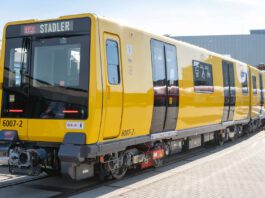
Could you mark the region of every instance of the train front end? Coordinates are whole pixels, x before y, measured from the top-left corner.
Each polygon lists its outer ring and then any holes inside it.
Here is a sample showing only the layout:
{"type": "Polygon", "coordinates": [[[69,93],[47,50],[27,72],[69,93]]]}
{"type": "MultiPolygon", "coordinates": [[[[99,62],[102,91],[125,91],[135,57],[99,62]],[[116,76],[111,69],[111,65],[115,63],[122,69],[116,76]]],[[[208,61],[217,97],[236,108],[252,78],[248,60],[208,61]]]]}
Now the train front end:
{"type": "MultiPolygon", "coordinates": [[[[95,36],[91,30],[95,20],[91,15],[81,16],[62,17],[56,20],[42,21],[36,21],[32,20],[7,24],[5,28],[2,47],[1,74],[0,80],[1,86],[0,95],[1,99],[0,103],[1,107],[0,142],[0,153],[2,157],[8,157],[9,168],[11,173],[23,173],[31,175],[38,175],[42,170],[51,171],[59,171],[63,165],[68,173],[73,165],[73,158],[79,158],[73,149],[70,154],[60,150],[65,138],[73,144],[87,144],[87,138],[91,142],[97,140],[96,136],[91,137],[85,132],[93,129],[94,124],[88,118],[90,113],[98,106],[93,104],[91,110],[88,103],[96,100],[95,95],[89,102],[90,81],[95,84],[96,79],[90,79],[90,73],[97,72],[90,69],[91,59],[91,47],[95,44],[91,42],[91,37],[95,36]],[[62,151],[61,155],[62,161],[58,153],[62,151]]],[[[84,167],[85,170],[91,167],[84,167]]],[[[96,119],[98,115],[94,115],[96,119]]]]}

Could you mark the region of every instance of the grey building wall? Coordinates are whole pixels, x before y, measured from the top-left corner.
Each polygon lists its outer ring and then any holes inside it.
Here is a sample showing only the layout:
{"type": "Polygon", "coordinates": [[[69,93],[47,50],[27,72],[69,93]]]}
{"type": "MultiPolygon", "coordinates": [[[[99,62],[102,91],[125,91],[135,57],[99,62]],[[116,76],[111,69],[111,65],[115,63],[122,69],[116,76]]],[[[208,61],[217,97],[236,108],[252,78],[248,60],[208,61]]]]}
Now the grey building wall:
{"type": "Polygon", "coordinates": [[[265,63],[265,30],[251,30],[249,35],[224,35],[202,36],[172,36],[172,38],[193,44],[207,49],[211,51],[225,55],[230,55],[231,57],[250,64],[256,66],[262,63],[265,63]]]}

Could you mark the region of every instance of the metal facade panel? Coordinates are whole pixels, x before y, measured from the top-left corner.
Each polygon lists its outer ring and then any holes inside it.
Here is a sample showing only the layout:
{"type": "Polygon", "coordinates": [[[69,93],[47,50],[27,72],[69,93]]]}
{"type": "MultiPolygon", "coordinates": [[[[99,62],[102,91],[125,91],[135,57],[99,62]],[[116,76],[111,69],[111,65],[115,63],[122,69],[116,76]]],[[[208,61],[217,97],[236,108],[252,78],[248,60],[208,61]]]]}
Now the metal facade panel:
{"type": "Polygon", "coordinates": [[[176,36],[172,38],[193,44],[207,49],[211,51],[225,55],[230,55],[231,57],[250,64],[254,66],[258,65],[261,63],[265,63],[265,34],[251,34],[249,35],[240,35],[206,36],[176,36]]]}

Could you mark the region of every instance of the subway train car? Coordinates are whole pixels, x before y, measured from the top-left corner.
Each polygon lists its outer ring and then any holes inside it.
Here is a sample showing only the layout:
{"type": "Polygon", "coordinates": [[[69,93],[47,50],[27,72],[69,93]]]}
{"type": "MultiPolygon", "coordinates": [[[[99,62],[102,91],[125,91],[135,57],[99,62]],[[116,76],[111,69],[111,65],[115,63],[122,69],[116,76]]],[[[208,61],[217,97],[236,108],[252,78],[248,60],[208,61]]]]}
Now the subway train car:
{"type": "Polygon", "coordinates": [[[43,171],[50,173],[59,172],[76,180],[80,180],[92,177],[96,174],[101,178],[122,178],[129,168],[144,168],[161,165],[165,156],[204,145],[212,140],[222,145],[225,141],[233,140],[241,135],[258,129],[264,121],[264,101],[263,88],[265,79],[264,74],[247,64],[206,50],[189,44],[122,25],[92,14],[66,16],[47,21],[29,20],[8,23],[5,27],[2,43],[2,58],[0,64],[0,102],[1,107],[0,129],[0,152],[2,156],[8,156],[9,169],[11,173],[22,173],[36,176],[43,171]]]}

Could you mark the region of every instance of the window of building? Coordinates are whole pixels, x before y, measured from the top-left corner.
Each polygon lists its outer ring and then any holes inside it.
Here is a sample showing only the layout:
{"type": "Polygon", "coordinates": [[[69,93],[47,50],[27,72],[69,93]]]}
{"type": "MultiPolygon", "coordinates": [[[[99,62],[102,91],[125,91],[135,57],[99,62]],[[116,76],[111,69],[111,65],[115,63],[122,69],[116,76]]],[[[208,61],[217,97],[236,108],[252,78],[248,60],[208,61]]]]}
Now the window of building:
{"type": "Polygon", "coordinates": [[[252,76],[253,92],[253,94],[255,94],[256,96],[257,92],[257,87],[256,80],[256,76],[252,76]]]}
{"type": "Polygon", "coordinates": [[[117,41],[111,40],[107,40],[106,43],[107,64],[108,80],[110,84],[115,85],[120,84],[120,74],[119,57],[119,47],[117,41]]]}
{"type": "Polygon", "coordinates": [[[193,68],[194,84],[194,88],[195,92],[213,92],[213,77],[212,66],[211,64],[205,63],[199,61],[193,60],[193,68]]]}

